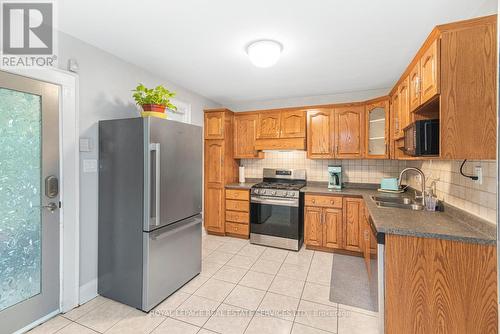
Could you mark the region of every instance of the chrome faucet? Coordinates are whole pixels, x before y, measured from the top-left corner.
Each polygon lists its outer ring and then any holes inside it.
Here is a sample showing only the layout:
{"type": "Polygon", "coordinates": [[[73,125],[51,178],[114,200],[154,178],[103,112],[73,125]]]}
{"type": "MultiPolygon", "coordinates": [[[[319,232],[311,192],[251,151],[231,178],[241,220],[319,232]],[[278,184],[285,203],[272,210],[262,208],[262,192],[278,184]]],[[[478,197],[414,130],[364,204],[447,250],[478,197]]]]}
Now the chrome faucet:
{"type": "Polygon", "coordinates": [[[422,204],[425,208],[425,185],[426,181],[424,173],[419,168],[409,167],[402,170],[399,176],[398,183],[398,188],[402,187],[401,186],[401,183],[402,177],[406,172],[410,171],[414,171],[421,175],[421,196],[417,196],[415,193],[415,199],[421,199],[422,204]]]}

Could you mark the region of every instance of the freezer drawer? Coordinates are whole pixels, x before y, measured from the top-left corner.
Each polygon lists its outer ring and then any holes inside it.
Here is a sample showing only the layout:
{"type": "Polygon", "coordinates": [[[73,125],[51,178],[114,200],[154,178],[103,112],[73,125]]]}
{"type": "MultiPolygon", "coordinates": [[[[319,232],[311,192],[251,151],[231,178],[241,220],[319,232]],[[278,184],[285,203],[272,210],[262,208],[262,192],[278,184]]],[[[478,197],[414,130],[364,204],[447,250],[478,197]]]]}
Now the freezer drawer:
{"type": "Polygon", "coordinates": [[[149,311],[195,276],[201,272],[201,244],[202,222],[201,215],[197,215],[192,217],[150,232],[143,232],[144,243],[143,290],[143,302],[142,309],[147,312],[149,311]]]}

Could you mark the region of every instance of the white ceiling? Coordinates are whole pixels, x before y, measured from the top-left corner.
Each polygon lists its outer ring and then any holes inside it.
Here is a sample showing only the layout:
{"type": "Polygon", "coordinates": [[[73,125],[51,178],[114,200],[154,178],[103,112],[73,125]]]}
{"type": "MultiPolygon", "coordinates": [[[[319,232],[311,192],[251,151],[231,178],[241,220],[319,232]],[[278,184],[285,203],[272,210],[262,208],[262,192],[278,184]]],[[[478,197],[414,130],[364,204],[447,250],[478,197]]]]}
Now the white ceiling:
{"type": "Polygon", "coordinates": [[[497,9],[497,0],[308,0],[210,0],[180,0],[176,1],[154,0],[63,0],[58,2],[59,26],[61,30],[193,91],[226,105],[244,102],[385,88],[393,85],[433,27],[438,24],[494,13],[497,9]],[[245,53],[245,47],[251,41],[262,38],[279,40],[284,46],[283,56],[275,67],[264,69],[253,67],[245,53]]]}

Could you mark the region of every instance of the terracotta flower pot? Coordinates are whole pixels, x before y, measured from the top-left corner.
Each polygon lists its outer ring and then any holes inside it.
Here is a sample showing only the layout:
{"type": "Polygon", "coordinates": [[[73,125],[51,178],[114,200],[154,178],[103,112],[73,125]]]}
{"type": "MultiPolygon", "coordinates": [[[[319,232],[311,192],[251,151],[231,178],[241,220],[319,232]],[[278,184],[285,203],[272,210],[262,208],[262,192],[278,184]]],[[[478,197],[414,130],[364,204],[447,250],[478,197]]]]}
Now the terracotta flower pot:
{"type": "Polygon", "coordinates": [[[166,108],[165,106],[154,104],[144,104],[146,105],[142,105],[143,111],[146,112],[155,112],[164,113],[166,108]]]}

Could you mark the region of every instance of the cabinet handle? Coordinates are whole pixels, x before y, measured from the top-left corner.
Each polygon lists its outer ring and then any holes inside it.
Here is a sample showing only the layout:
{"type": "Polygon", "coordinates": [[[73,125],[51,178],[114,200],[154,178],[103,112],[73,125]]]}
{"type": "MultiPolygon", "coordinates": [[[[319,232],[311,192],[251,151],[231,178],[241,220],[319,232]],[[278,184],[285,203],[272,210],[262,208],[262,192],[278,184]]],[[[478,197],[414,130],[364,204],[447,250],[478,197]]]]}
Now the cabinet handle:
{"type": "Polygon", "coordinates": [[[313,200],[312,198],[312,203],[315,204],[316,203],[314,198],[313,200]]]}
{"type": "Polygon", "coordinates": [[[333,200],[332,200],[330,200],[330,204],[332,204],[333,206],[334,202],[333,200]]]}

